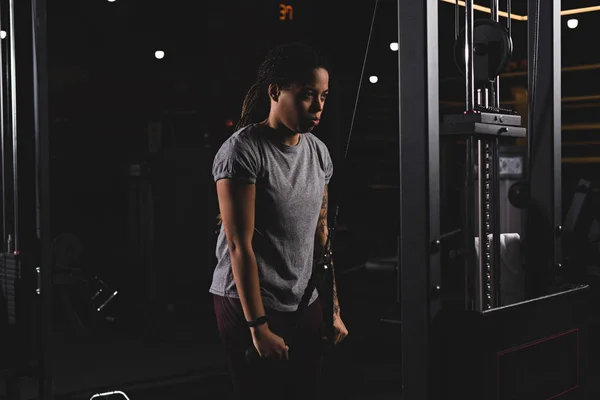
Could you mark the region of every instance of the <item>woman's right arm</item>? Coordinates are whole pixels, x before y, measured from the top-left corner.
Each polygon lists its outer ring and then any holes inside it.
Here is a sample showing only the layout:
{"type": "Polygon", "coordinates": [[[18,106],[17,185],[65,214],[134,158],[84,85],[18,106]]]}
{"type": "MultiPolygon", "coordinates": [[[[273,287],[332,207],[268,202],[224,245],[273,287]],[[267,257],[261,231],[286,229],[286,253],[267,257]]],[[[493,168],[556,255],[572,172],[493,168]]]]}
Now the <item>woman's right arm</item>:
{"type": "MultiPolygon", "coordinates": [[[[251,321],[265,315],[264,307],[260,291],[258,267],[255,255],[252,246],[255,218],[255,207],[256,185],[229,179],[219,179],[217,183],[217,192],[220,210],[230,255],[233,275],[246,320],[251,321]]],[[[289,359],[288,352],[289,348],[282,338],[271,332],[267,322],[256,327],[249,328],[251,332],[254,345],[258,353],[262,357],[281,359],[289,359]]]]}
{"type": "MultiPolygon", "coordinates": [[[[255,203],[256,185],[233,179],[219,179],[217,183],[217,194],[221,216],[231,260],[233,275],[246,320],[251,321],[265,315],[265,311],[260,292],[258,268],[256,258],[252,246],[255,218],[255,203]]],[[[250,328],[253,334],[257,331],[268,329],[268,324],[264,324],[254,328],[250,328]]]]}

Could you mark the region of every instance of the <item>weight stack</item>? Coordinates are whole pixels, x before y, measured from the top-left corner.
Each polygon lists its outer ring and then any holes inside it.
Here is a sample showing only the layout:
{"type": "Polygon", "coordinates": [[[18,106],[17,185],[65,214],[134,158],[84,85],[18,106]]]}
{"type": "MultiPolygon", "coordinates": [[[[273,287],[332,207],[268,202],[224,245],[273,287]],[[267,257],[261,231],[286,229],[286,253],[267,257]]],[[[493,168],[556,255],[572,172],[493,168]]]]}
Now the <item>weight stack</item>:
{"type": "Polygon", "coordinates": [[[35,272],[31,274],[23,273],[22,263],[18,255],[3,252],[0,256],[0,287],[1,291],[0,300],[0,369],[12,369],[24,367],[23,363],[35,358],[35,299],[33,294],[35,285],[35,272]]]}

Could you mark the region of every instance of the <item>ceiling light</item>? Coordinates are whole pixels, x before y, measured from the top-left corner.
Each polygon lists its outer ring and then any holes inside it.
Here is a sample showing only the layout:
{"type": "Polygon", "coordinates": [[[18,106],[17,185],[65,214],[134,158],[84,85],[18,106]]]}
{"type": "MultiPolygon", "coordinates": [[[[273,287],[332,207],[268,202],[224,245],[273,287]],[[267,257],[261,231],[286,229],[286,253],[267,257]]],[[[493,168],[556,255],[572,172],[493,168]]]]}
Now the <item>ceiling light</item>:
{"type": "Polygon", "coordinates": [[[155,52],[155,57],[158,59],[163,59],[165,55],[164,51],[159,50],[155,52]]]}
{"type": "Polygon", "coordinates": [[[567,22],[567,24],[568,28],[573,29],[577,28],[578,24],[578,20],[576,19],[569,19],[567,22]]]}
{"type": "Polygon", "coordinates": [[[372,83],[377,83],[378,81],[378,77],[376,76],[370,76],[369,81],[372,83]]]}

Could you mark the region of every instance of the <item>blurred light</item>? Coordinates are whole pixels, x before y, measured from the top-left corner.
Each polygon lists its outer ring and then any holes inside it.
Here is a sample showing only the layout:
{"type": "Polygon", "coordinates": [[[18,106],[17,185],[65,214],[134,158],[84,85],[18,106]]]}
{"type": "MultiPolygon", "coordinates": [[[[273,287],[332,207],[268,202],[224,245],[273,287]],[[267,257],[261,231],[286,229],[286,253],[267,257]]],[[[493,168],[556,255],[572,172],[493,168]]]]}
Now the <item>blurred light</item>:
{"type": "Polygon", "coordinates": [[[3,30],[1,30],[0,33],[0,39],[5,39],[7,36],[7,32],[3,30]]]}
{"type": "MultiPolygon", "coordinates": [[[[600,6],[589,6],[591,7],[586,7],[564,10],[561,11],[560,14],[562,16],[594,12],[600,11],[600,6]]],[[[473,6],[474,10],[483,11],[481,12],[491,13],[491,10],[492,9],[475,4],[473,6]]],[[[528,16],[524,16],[511,13],[511,19],[522,21],[526,21],[528,16]]],[[[507,12],[503,11],[499,11],[499,16],[507,18],[507,12]]],[[[452,4],[456,4],[456,0],[442,0],[440,1],[452,4]]],[[[465,1],[459,0],[458,2],[459,6],[465,7],[465,1]]]]}
{"type": "Polygon", "coordinates": [[[227,119],[225,122],[225,126],[228,127],[233,127],[234,124],[232,119],[227,119]]]}
{"type": "Polygon", "coordinates": [[[163,59],[165,55],[164,51],[159,50],[155,52],[155,57],[158,59],[163,59]]]}
{"type": "MultiPolygon", "coordinates": [[[[478,11],[483,12],[490,14],[491,14],[491,10],[490,8],[475,4],[473,4],[473,9],[478,11]]],[[[511,14],[511,19],[516,20],[524,21],[527,20],[527,16],[523,16],[512,13],[511,14]]],[[[499,10],[499,16],[506,18],[508,17],[508,16],[507,12],[499,10]]],[[[456,0],[442,0],[440,1],[452,4],[456,4],[456,0]]],[[[459,6],[465,7],[465,1],[463,1],[459,0],[458,2],[459,6]]]]}
{"type": "Polygon", "coordinates": [[[393,51],[398,51],[399,47],[399,44],[397,42],[394,42],[390,43],[390,49],[393,51]]]}
{"type": "Polygon", "coordinates": [[[108,0],[108,2],[115,2],[115,0],[108,0]]]}
{"type": "Polygon", "coordinates": [[[378,81],[378,77],[376,76],[370,76],[369,81],[372,83],[377,83],[378,81]]]}
{"type": "Polygon", "coordinates": [[[600,11],[600,6],[593,6],[589,7],[579,8],[567,10],[562,10],[561,13],[562,16],[569,15],[584,13],[591,12],[600,11]]]}
{"type": "Polygon", "coordinates": [[[578,24],[578,20],[576,19],[569,19],[567,22],[567,24],[568,28],[573,29],[577,28],[578,24]]]}

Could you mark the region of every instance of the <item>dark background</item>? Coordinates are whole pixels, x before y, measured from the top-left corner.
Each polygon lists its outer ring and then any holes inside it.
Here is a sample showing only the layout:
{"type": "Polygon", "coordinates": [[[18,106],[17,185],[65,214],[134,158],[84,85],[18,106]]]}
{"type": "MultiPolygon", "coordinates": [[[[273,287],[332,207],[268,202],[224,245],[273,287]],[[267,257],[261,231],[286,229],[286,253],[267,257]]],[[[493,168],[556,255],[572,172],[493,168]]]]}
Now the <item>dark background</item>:
{"type": "MultiPolygon", "coordinates": [[[[275,1],[186,2],[180,1],[163,2],[126,0],[85,2],[65,0],[48,3],[48,48],[50,75],[50,124],[52,164],[53,228],[56,234],[69,230],[82,239],[89,265],[95,264],[118,282],[143,279],[125,261],[133,249],[127,245],[128,217],[133,211],[127,200],[132,181],[127,175],[129,163],[149,163],[155,206],[154,268],[175,295],[188,299],[203,297],[211,276],[214,220],[217,209],[210,168],[215,151],[233,129],[226,122],[236,123],[246,91],[254,81],[259,63],[271,46],[301,39],[322,49],[332,64],[332,91],[321,126],[315,133],[327,143],[338,167],[332,187],[332,201],[341,204],[340,224],[350,227],[349,234],[362,245],[352,247],[359,259],[383,252],[393,254],[397,221],[397,54],[388,47],[397,38],[396,1],[380,0],[369,47],[345,171],[341,162],[351,125],[375,2],[291,1],[293,20],[279,21],[280,3],[275,1]],[[161,140],[156,152],[149,153],[149,124],[157,127],[161,140]],[[350,179],[348,196],[337,196],[340,176],[350,179]],[[165,50],[165,59],[154,59],[154,50],[165,50]],[[370,74],[379,76],[378,84],[368,82],[370,74]]],[[[597,159],[582,158],[596,155],[598,127],[598,69],[563,72],[563,139],[565,203],[580,176],[595,176],[597,159]]],[[[454,5],[440,1],[439,12],[440,85],[441,115],[460,110],[464,101],[464,80],[453,63],[454,5]]],[[[508,76],[501,78],[502,105],[526,114],[526,22],[513,21],[514,55],[506,70],[508,76]]],[[[567,29],[565,16],[562,28],[563,67],[592,66],[600,61],[591,39],[596,36],[598,12],[578,14],[579,28],[567,29]]],[[[526,1],[513,1],[513,13],[526,16],[526,1]]],[[[562,6],[573,8],[594,5],[586,0],[572,0],[562,6]]],[[[487,18],[486,14],[476,12],[476,18],[487,18]]]]}
{"type": "MultiPolygon", "coordinates": [[[[224,2],[129,0],[104,1],[48,0],[49,103],[53,237],[70,231],[81,241],[82,255],[72,264],[89,277],[98,276],[121,293],[106,313],[117,319],[112,328],[104,322],[89,323],[83,310],[78,311],[88,332],[118,332],[129,337],[170,335],[173,320],[185,325],[193,322],[213,331],[212,304],[208,291],[214,266],[215,220],[218,210],[211,170],[213,157],[223,141],[233,132],[246,91],[253,84],[260,61],[272,46],[301,39],[323,50],[331,64],[331,91],[322,121],[315,134],[327,144],[334,159],[335,171],[330,200],[341,206],[336,271],[348,271],[372,257],[395,257],[398,220],[398,53],[390,50],[390,43],[397,41],[396,1],[380,0],[366,53],[375,1],[281,0],[293,8],[293,20],[280,20],[280,1],[265,0],[235,0],[224,2]],[[352,125],[348,160],[342,161],[352,125]],[[165,51],[165,59],[155,59],[155,50],[165,51]],[[380,78],[376,84],[368,82],[371,74],[380,78]]],[[[595,180],[598,175],[600,55],[595,48],[600,11],[562,17],[563,175],[563,204],[567,206],[581,177],[595,180]],[[566,28],[568,18],[580,19],[577,29],[566,28]]],[[[454,63],[454,4],[439,2],[440,115],[460,111],[465,101],[464,82],[454,63]]],[[[527,53],[527,22],[513,21],[514,54],[501,79],[501,105],[521,112],[526,123],[527,53]]],[[[396,296],[393,280],[373,281],[363,279],[339,288],[343,309],[362,302],[376,306],[349,323],[355,333],[360,331],[359,321],[382,317],[396,296]]],[[[57,327],[68,331],[74,329],[63,303],[55,302],[57,327]]],[[[590,0],[563,0],[563,9],[598,5],[590,0]]],[[[527,15],[526,0],[513,0],[513,13],[527,15]]],[[[70,293],[75,304],[86,295],[70,293]]],[[[490,18],[487,14],[476,12],[476,18],[490,18]]]]}

